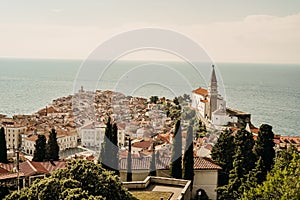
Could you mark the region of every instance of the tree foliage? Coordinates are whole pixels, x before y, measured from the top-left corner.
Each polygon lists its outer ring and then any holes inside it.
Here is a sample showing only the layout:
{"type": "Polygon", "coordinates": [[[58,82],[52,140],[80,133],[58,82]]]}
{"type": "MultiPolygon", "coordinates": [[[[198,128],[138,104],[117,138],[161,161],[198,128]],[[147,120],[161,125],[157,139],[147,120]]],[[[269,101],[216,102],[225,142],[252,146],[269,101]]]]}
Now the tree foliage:
{"type": "Polygon", "coordinates": [[[127,190],[123,188],[118,176],[112,174],[112,172],[104,170],[101,165],[91,162],[83,160],[75,160],[68,163],[66,168],[55,171],[50,177],[40,180],[34,182],[31,187],[22,189],[20,192],[15,192],[6,197],[7,200],[11,200],[20,199],[24,200],[35,199],[42,199],[61,200],[65,199],[74,200],[84,199],[89,200],[112,199],[121,200],[125,199],[126,200],[135,199],[127,190]]]}
{"type": "Polygon", "coordinates": [[[182,177],[182,138],[181,127],[181,123],[179,119],[176,123],[175,128],[173,140],[173,145],[171,162],[171,177],[179,179],[183,178],[182,177]]]}
{"type": "Polygon", "coordinates": [[[151,96],[150,99],[150,103],[156,104],[158,101],[159,100],[158,96],[151,96]]]}
{"type": "Polygon", "coordinates": [[[255,143],[252,133],[249,132],[244,129],[241,129],[237,131],[237,132],[234,139],[234,143],[236,147],[235,149],[237,149],[237,147],[240,147],[243,155],[244,160],[241,162],[243,163],[244,175],[246,175],[254,168],[256,160],[256,158],[253,152],[253,148],[255,143]]]}
{"type": "Polygon", "coordinates": [[[0,132],[0,162],[2,163],[6,163],[8,162],[7,157],[7,149],[5,135],[5,131],[3,127],[1,127],[0,132]]]}
{"type": "Polygon", "coordinates": [[[38,135],[38,139],[36,140],[35,149],[34,153],[33,158],[32,160],[37,162],[41,162],[44,161],[46,153],[46,139],[45,135],[38,135]]]}
{"type": "Polygon", "coordinates": [[[112,134],[111,141],[112,145],[111,154],[111,164],[112,171],[114,171],[118,176],[119,172],[119,156],[118,139],[118,128],[116,123],[114,123],[112,127],[112,134]]]}
{"type": "Polygon", "coordinates": [[[100,155],[99,162],[101,162],[103,168],[109,170],[111,165],[109,164],[110,162],[110,157],[109,155],[111,151],[112,146],[111,139],[112,133],[112,129],[111,118],[109,117],[107,122],[106,124],[104,140],[102,144],[100,155]]]}
{"type": "Polygon", "coordinates": [[[153,142],[153,146],[152,151],[153,149],[150,165],[150,170],[149,175],[151,176],[155,176],[157,175],[156,170],[156,159],[155,146],[153,142]]]}
{"type": "Polygon", "coordinates": [[[192,125],[189,125],[187,133],[187,135],[185,149],[183,164],[184,164],[183,178],[187,180],[191,180],[193,183],[194,175],[194,161],[193,144],[193,130],[192,125]]]}
{"type": "Polygon", "coordinates": [[[211,152],[211,156],[215,163],[219,165],[222,169],[219,173],[219,184],[217,185],[222,186],[228,184],[229,178],[229,173],[231,169],[232,171],[233,165],[233,159],[235,148],[234,141],[234,137],[231,131],[229,130],[224,130],[220,135],[217,142],[214,146],[211,152]]]}
{"type": "MultiPolygon", "coordinates": [[[[234,145],[234,152],[232,169],[229,172],[228,183],[222,186],[217,189],[219,195],[218,196],[219,199],[240,199],[245,189],[245,181],[246,183],[248,173],[254,168],[256,162],[254,152],[253,154],[254,140],[252,134],[244,129],[238,130],[233,139],[233,143],[227,143],[228,146],[234,145]]],[[[218,142],[216,148],[215,146],[212,152],[212,156],[218,164],[219,162],[221,166],[225,166],[223,170],[229,170],[231,166],[230,163],[231,158],[226,156],[229,156],[223,154],[227,152],[221,152],[228,150],[226,144],[218,142]]],[[[220,139],[222,135],[222,139],[220,141],[232,140],[230,132],[224,133],[220,135],[220,139]]],[[[232,149],[228,154],[231,156],[232,154],[232,149]]]]}
{"type": "Polygon", "coordinates": [[[127,160],[127,175],[126,180],[129,182],[133,181],[132,180],[132,164],[131,149],[131,140],[129,137],[129,146],[127,160]]]}
{"type": "Polygon", "coordinates": [[[52,129],[50,133],[48,141],[46,145],[46,154],[45,156],[47,160],[49,160],[58,161],[59,159],[59,146],[57,140],[57,134],[55,130],[56,129],[52,129]]]}
{"type": "Polygon", "coordinates": [[[119,174],[118,165],[119,157],[118,150],[119,152],[118,143],[118,128],[116,123],[112,124],[111,122],[111,118],[109,117],[107,122],[106,124],[104,141],[101,149],[99,161],[105,169],[113,171],[117,174],[119,174]]]}
{"type": "Polygon", "coordinates": [[[272,126],[266,124],[262,124],[264,125],[261,125],[259,130],[257,139],[255,145],[254,152],[257,157],[257,158],[261,158],[262,162],[263,167],[264,166],[261,176],[262,174],[262,178],[263,179],[259,180],[259,184],[263,181],[264,181],[268,171],[270,171],[274,163],[274,159],[275,155],[274,145],[275,145],[273,140],[274,138],[274,134],[272,131],[272,126]]]}
{"type": "Polygon", "coordinates": [[[300,199],[300,156],[295,148],[291,148],[280,152],[276,158],[274,167],[267,175],[266,180],[261,184],[259,184],[245,192],[243,198],[245,200],[257,200],[255,199],[262,200],[268,199],[283,200],[288,199],[292,200],[296,200],[300,199]]]}

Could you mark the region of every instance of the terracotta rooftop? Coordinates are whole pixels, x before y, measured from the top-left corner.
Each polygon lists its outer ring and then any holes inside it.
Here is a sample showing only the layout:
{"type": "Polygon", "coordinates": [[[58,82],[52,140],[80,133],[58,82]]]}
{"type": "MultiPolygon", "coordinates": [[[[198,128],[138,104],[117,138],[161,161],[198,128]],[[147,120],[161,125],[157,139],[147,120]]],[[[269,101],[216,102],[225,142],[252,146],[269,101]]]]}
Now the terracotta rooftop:
{"type": "Polygon", "coordinates": [[[152,143],[151,141],[140,141],[142,142],[137,142],[132,145],[134,147],[146,149],[150,147],[152,143]]]}
{"type": "Polygon", "coordinates": [[[193,93],[198,94],[204,96],[204,97],[208,95],[208,90],[200,87],[200,88],[193,90],[193,93]]]}
{"type": "Polygon", "coordinates": [[[38,139],[38,135],[33,135],[31,136],[26,138],[26,139],[34,142],[38,139]]]}
{"type": "Polygon", "coordinates": [[[1,167],[0,168],[0,174],[5,174],[9,172],[9,171],[1,167]]]}
{"type": "MultiPolygon", "coordinates": [[[[38,162],[28,161],[27,159],[27,161],[20,163],[20,172],[24,174],[24,176],[30,176],[36,174],[49,174],[53,171],[57,169],[63,168],[66,166],[66,162],[62,161],[56,161],[51,164],[50,162],[38,162]]],[[[1,168],[2,168],[8,171],[13,171],[13,169],[17,166],[13,163],[9,163],[11,164],[1,164],[1,168]]]]}
{"type": "MultiPolygon", "coordinates": [[[[199,157],[194,157],[194,169],[197,170],[217,170],[221,169],[221,167],[214,163],[211,159],[207,158],[199,157]]],[[[151,158],[151,156],[147,157],[143,157],[137,158],[132,159],[132,169],[135,170],[149,170],[151,158]]],[[[170,169],[171,157],[161,157],[158,159],[156,159],[156,169],[170,169]]],[[[119,160],[119,166],[120,170],[126,170],[127,168],[127,160],[128,159],[124,158],[119,160]]]]}
{"type": "Polygon", "coordinates": [[[217,170],[221,169],[221,167],[214,163],[211,159],[202,157],[195,157],[194,160],[194,169],[203,170],[217,170]]]}

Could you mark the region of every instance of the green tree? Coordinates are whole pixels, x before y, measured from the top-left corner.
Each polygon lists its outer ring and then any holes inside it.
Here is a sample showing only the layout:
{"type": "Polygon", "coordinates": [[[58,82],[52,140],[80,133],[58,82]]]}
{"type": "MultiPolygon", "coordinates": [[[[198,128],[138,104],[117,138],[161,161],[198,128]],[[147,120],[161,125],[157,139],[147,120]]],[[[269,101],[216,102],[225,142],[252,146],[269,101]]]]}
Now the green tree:
{"type": "Polygon", "coordinates": [[[179,105],[179,102],[178,97],[176,97],[173,99],[173,103],[176,105],[179,105]]]}
{"type": "Polygon", "coordinates": [[[111,155],[112,165],[111,167],[114,172],[118,175],[119,173],[119,156],[118,139],[118,128],[116,123],[114,123],[112,127],[112,136],[111,140],[112,146],[112,151],[111,155]]]}
{"type": "Polygon", "coordinates": [[[224,130],[220,135],[218,139],[211,152],[211,156],[215,163],[219,165],[222,169],[219,173],[218,181],[218,185],[220,186],[227,185],[229,180],[229,173],[231,169],[232,171],[233,165],[233,157],[235,153],[234,137],[231,131],[229,130],[224,130]]]}
{"type": "Polygon", "coordinates": [[[193,130],[192,125],[189,125],[187,133],[186,143],[185,148],[184,159],[183,161],[184,165],[183,178],[187,180],[191,180],[193,184],[194,174],[194,161],[193,144],[193,130]]]}
{"type": "Polygon", "coordinates": [[[257,158],[261,158],[263,163],[264,169],[262,172],[263,179],[258,181],[260,183],[264,180],[266,176],[268,171],[270,171],[274,163],[275,153],[274,147],[275,145],[273,140],[274,138],[274,134],[272,131],[272,126],[265,124],[264,124],[260,126],[260,127],[254,149],[254,152],[257,157],[257,158]]]}
{"type": "Polygon", "coordinates": [[[52,129],[50,133],[48,141],[46,145],[46,154],[45,156],[47,160],[49,160],[58,161],[59,159],[59,146],[57,142],[57,134],[55,130],[56,129],[52,129]]]}
{"type": "Polygon", "coordinates": [[[256,158],[253,152],[253,149],[255,141],[254,141],[252,133],[249,132],[244,129],[239,129],[241,130],[238,130],[235,136],[234,141],[235,146],[237,147],[239,146],[243,155],[244,160],[242,161],[243,163],[243,168],[245,169],[244,174],[245,175],[247,175],[255,166],[256,158]]]}
{"type": "Polygon", "coordinates": [[[194,127],[193,127],[195,135],[198,140],[199,137],[203,137],[207,134],[207,130],[205,125],[201,120],[197,119],[196,122],[195,124],[194,122],[194,127]]]}
{"type": "Polygon", "coordinates": [[[176,123],[175,128],[173,140],[173,145],[171,163],[172,161],[171,165],[170,170],[171,168],[171,177],[179,179],[183,178],[182,177],[182,138],[181,127],[181,123],[179,119],[176,123]]]}
{"type": "Polygon", "coordinates": [[[159,99],[158,96],[151,96],[150,99],[150,103],[156,104],[159,99]]]}
{"type": "Polygon", "coordinates": [[[246,177],[246,181],[244,182],[242,186],[244,188],[241,190],[246,191],[247,191],[252,188],[255,187],[263,182],[265,178],[264,172],[265,168],[261,157],[259,157],[259,158],[255,164],[255,168],[249,172],[249,173],[246,177]]]}
{"type": "Polygon", "coordinates": [[[150,164],[150,170],[149,175],[152,176],[156,176],[157,172],[156,174],[156,156],[155,149],[155,145],[153,142],[152,152],[153,150],[150,164]]]}
{"type": "Polygon", "coordinates": [[[131,138],[129,138],[129,146],[127,158],[127,176],[126,180],[129,182],[133,181],[132,180],[132,164],[131,149],[131,138]]]}
{"type": "Polygon", "coordinates": [[[230,172],[229,177],[229,181],[228,185],[223,186],[218,189],[220,194],[220,199],[239,199],[241,196],[242,195],[241,190],[241,186],[244,180],[245,174],[245,169],[243,166],[243,161],[246,159],[243,157],[243,153],[242,150],[240,146],[237,146],[236,153],[234,156],[233,168],[230,172]]]}
{"type": "Polygon", "coordinates": [[[0,184],[0,199],[2,199],[7,195],[9,194],[9,188],[7,186],[0,184]]]}
{"type": "Polygon", "coordinates": [[[3,127],[1,127],[0,132],[0,162],[2,163],[6,163],[8,162],[7,157],[7,149],[5,135],[5,131],[3,127]]]}
{"type": "Polygon", "coordinates": [[[104,142],[103,141],[101,150],[100,154],[100,157],[98,161],[99,162],[101,162],[103,168],[108,169],[106,170],[111,170],[110,165],[111,167],[110,163],[111,159],[110,155],[112,147],[111,139],[112,137],[112,129],[111,118],[109,117],[107,122],[106,125],[105,131],[104,142]]]}
{"type": "Polygon", "coordinates": [[[252,169],[254,168],[256,160],[255,161],[255,156],[253,152],[254,140],[252,134],[244,129],[239,129],[234,137],[234,141],[235,153],[233,157],[233,167],[231,171],[230,169],[228,184],[218,188],[219,199],[237,199],[241,198],[246,186],[245,184],[247,179],[247,176],[252,169]]]}
{"type": "Polygon", "coordinates": [[[268,173],[265,181],[261,184],[255,185],[257,186],[249,189],[249,190],[244,192],[243,199],[246,200],[263,200],[267,199],[282,200],[288,199],[292,200],[296,200],[300,199],[300,155],[294,147],[279,153],[275,160],[275,164],[272,170],[268,173]]]}
{"type": "Polygon", "coordinates": [[[95,164],[92,162],[79,159],[80,160],[74,160],[67,164],[67,167],[53,172],[51,176],[34,182],[31,187],[22,189],[20,192],[15,192],[5,198],[8,200],[20,199],[24,200],[35,199],[45,199],[58,200],[69,199],[76,200],[83,199],[96,200],[105,199],[128,200],[135,199],[122,185],[117,175],[113,175],[112,172],[104,170],[99,164],[95,164]]]}
{"type": "Polygon", "coordinates": [[[36,140],[35,149],[34,153],[33,158],[32,160],[37,162],[41,162],[44,161],[46,153],[46,139],[45,135],[38,135],[38,139],[36,140]]]}

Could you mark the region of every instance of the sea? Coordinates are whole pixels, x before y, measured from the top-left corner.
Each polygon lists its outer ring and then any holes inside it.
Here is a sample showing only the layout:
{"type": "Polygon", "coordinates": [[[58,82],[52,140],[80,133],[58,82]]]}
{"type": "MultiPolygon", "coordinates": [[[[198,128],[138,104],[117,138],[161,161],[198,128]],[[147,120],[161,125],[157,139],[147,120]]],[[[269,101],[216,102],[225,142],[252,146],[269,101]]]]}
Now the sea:
{"type": "MultiPolygon", "coordinates": [[[[86,90],[112,90],[121,92],[127,95],[144,97],[148,98],[154,95],[161,97],[173,98],[179,95],[190,94],[192,90],[201,87],[207,88],[212,67],[210,63],[202,63],[195,67],[189,63],[170,61],[130,61],[122,60],[107,64],[107,62],[97,61],[90,63],[79,60],[23,59],[16,59],[0,58],[0,114],[11,116],[18,114],[31,114],[48,105],[56,98],[70,95],[79,90],[81,86],[86,90]]],[[[219,90],[220,94],[226,99],[227,107],[251,113],[251,121],[257,127],[265,123],[272,125],[273,130],[276,134],[296,136],[300,136],[299,122],[300,118],[300,64],[260,64],[238,63],[214,63],[217,74],[219,90]]]]}

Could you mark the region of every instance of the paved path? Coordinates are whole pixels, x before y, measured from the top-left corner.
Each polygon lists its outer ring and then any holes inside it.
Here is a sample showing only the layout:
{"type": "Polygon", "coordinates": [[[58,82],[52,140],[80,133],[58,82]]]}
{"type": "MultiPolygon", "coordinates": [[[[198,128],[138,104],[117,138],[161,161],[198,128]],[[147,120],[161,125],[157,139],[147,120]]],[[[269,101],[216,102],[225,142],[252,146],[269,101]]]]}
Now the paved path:
{"type": "Polygon", "coordinates": [[[174,193],[171,198],[171,200],[176,200],[180,195],[183,188],[184,187],[178,186],[174,187],[176,186],[159,185],[151,185],[147,187],[148,192],[149,191],[153,191],[168,192],[172,192],[174,193]]]}

